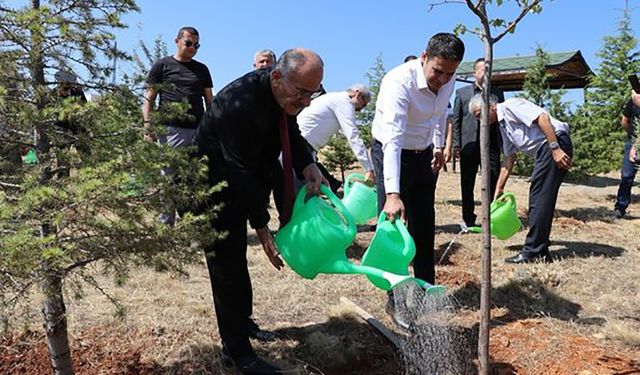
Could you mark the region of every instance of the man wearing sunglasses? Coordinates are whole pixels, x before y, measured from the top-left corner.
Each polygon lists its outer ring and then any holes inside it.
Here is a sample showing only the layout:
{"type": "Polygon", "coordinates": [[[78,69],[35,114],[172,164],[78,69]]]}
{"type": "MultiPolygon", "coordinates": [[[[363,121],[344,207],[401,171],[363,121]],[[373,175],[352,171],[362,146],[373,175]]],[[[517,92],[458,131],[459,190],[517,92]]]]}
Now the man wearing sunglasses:
{"type": "Polygon", "coordinates": [[[293,200],[293,181],[292,170],[305,178],[309,192],[316,194],[323,179],[299,131],[295,116],[310,103],[311,94],[319,89],[323,76],[323,61],[312,51],[301,48],[285,51],[273,68],[257,69],[235,80],[221,90],[204,116],[196,131],[196,142],[200,152],[208,156],[210,183],[214,186],[225,180],[227,186],[213,195],[211,204],[223,206],[211,223],[216,231],[229,233],[226,237],[205,246],[205,250],[217,320],[223,347],[222,357],[225,362],[231,361],[242,374],[280,374],[279,369],[256,356],[249,340],[252,309],[252,288],[247,265],[247,221],[255,231],[269,260],[277,270],[284,266],[268,226],[270,218],[268,213],[269,195],[272,185],[271,169],[282,151],[284,168],[285,210],[290,216],[293,200]]]}
{"type": "MultiPolygon", "coordinates": [[[[203,115],[206,107],[208,109],[213,99],[212,78],[206,65],[193,59],[200,46],[198,31],[192,27],[182,27],[179,31],[175,40],[176,50],[174,55],[161,58],[154,63],[149,73],[147,81],[148,86],[142,108],[145,130],[144,139],[151,142],[157,141],[161,144],[166,144],[174,148],[184,147],[191,145],[195,130],[203,115]],[[160,136],[156,136],[152,122],[152,115],[156,98],[159,93],[160,98],[158,108],[161,115],[155,118],[165,127],[160,136]]],[[[160,219],[164,224],[173,225],[175,221],[175,212],[167,212],[162,214],[160,219]]],[[[171,168],[166,168],[161,171],[165,175],[170,175],[174,173],[171,168]]],[[[170,207],[167,211],[174,211],[170,207]]]]}

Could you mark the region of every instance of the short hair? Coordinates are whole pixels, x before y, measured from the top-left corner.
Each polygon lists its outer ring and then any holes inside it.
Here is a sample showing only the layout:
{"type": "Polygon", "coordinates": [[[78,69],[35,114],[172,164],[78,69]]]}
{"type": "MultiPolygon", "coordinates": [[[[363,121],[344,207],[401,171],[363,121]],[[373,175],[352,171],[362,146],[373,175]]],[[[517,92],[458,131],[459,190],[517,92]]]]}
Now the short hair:
{"type": "Polygon", "coordinates": [[[464,55],[465,49],[464,43],[456,36],[450,33],[437,33],[431,37],[425,50],[425,52],[428,58],[440,57],[445,59],[459,62],[462,61],[464,55]]]}
{"type": "MultiPolygon", "coordinates": [[[[473,112],[473,110],[477,108],[482,106],[484,102],[483,97],[483,93],[477,93],[471,98],[469,102],[468,107],[469,112],[473,112]]],[[[495,104],[498,102],[498,98],[495,94],[490,94],[489,96],[489,100],[490,104],[495,104]]]]}
{"type": "Polygon", "coordinates": [[[193,35],[199,36],[199,33],[195,27],[189,26],[184,26],[179,29],[178,33],[176,38],[179,39],[183,37],[184,32],[187,32],[193,35]]]}
{"type": "Polygon", "coordinates": [[[409,61],[415,60],[418,59],[417,56],[413,55],[409,55],[405,57],[404,62],[405,63],[409,61]]]}
{"type": "Polygon", "coordinates": [[[351,85],[347,90],[347,92],[353,93],[356,91],[360,92],[364,100],[368,103],[371,99],[371,93],[369,89],[366,85],[358,83],[351,85]]]}
{"type": "Polygon", "coordinates": [[[485,62],[485,58],[483,57],[481,57],[476,59],[473,66],[474,68],[475,70],[475,68],[479,62],[485,62]]]}
{"type": "Polygon", "coordinates": [[[253,61],[255,62],[259,59],[258,58],[264,55],[269,55],[274,63],[275,63],[276,59],[275,53],[272,50],[268,49],[263,49],[256,52],[255,52],[253,61]]]}
{"type": "MultiPolygon", "coordinates": [[[[302,49],[297,48],[287,50],[283,53],[277,61],[274,67],[274,70],[279,70],[283,76],[287,76],[291,73],[296,71],[308,61],[307,56],[302,49]]],[[[322,67],[324,66],[322,59],[316,54],[312,52],[317,58],[319,62],[322,67]]]]}

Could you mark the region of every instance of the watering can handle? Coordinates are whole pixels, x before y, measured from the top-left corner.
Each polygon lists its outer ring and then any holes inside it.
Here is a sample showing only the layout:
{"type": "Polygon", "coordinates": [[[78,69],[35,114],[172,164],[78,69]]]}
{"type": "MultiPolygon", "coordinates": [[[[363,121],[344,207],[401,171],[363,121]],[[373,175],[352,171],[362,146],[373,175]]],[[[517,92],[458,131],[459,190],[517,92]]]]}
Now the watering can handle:
{"type": "Polygon", "coordinates": [[[320,188],[321,192],[325,194],[334,205],[343,215],[347,222],[349,230],[348,236],[354,237],[356,233],[356,226],[355,221],[353,217],[341,201],[331,190],[327,185],[321,184],[320,188]]]}
{"type": "Polygon", "coordinates": [[[346,196],[349,192],[351,188],[352,184],[352,180],[357,178],[358,179],[362,181],[366,180],[365,179],[365,176],[359,173],[350,173],[345,180],[344,195],[346,196]]]}
{"type": "MultiPolygon", "coordinates": [[[[401,219],[397,218],[393,224],[396,228],[400,234],[403,239],[405,250],[413,245],[415,248],[415,243],[411,235],[401,219]]],[[[380,223],[387,220],[386,213],[385,211],[381,211],[380,215],[378,219],[378,223],[380,223]]]]}

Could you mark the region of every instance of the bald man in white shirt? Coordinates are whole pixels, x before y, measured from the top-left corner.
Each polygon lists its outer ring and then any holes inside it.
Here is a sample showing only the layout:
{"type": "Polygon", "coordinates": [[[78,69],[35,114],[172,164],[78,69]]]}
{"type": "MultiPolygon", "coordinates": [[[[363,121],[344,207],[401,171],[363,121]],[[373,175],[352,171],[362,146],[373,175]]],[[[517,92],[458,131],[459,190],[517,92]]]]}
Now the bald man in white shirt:
{"type": "MultiPolygon", "coordinates": [[[[398,66],[385,75],[380,86],[372,129],[374,140],[372,147],[372,156],[376,174],[379,211],[384,210],[391,221],[400,218],[407,221],[408,229],[416,244],[416,253],[413,263],[415,276],[430,283],[435,283],[434,248],[435,211],[434,207],[435,172],[441,168],[444,162],[443,148],[445,143],[447,109],[455,84],[455,72],[464,55],[464,43],[451,33],[439,33],[432,37],[421,57],[398,66]]],[[[387,310],[399,323],[393,302],[393,298],[389,298],[387,310]]]]}
{"type": "Polygon", "coordinates": [[[375,183],[373,165],[369,157],[367,148],[363,142],[356,124],[356,113],[362,110],[369,102],[371,98],[371,93],[365,85],[359,84],[354,84],[345,91],[327,93],[312,100],[310,106],[303,109],[297,118],[298,125],[302,135],[313,149],[315,154],[330,141],[331,137],[339,131],[345,135],[353,151],[365,170],[365,181],[371,184],[375,183]]]}
{"type": "MultiPolygon", "coordinates": [[[[498,179],[494,198],[497,199],[502,193],[516,158],[516,153],[520,151],[534,158],[534,165],[529,193],[529,213],[528,218],[529,230],[522,248],[519,254],[506,258],[504,262],[519,264],[541,260],[552,262],[549,250],[550,236],[554,211],[560,186],[567,172],[572,166],[573,145],[569,136],[569,125],[552,117],[542,108],[522,98],[512,98],[498,104],[496,97],[492,95],[489,110],[489,124],[498,124],[502,136],[504,159],[498,179]]],[[[479,118],[483,101],[481,94],[477,94],[469,101],[469,111],[479,118]]]]}

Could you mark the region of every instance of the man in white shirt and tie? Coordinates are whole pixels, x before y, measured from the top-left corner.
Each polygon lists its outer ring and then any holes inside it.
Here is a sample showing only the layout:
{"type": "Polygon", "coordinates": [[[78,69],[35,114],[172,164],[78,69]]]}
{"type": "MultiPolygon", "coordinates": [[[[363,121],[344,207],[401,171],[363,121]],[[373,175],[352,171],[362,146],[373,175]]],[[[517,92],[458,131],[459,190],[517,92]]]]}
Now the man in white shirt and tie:
{"type": "MultiPolygon", "coordinates": [[[[434,208],[435,172],[441,168],[444,162],[443,148],[445,144],[447,109],[455,84],[455,72],[464,55],[464,43],[451,33],[439,33],[432,36],[420,58],[403,64],[389,71],[381,82],[372,129],[373,138],[372,155],[377,183],[379,211],[384,210],[391,221],[400,218],[407,221],[408,229],[416,244],[416,253],[413,263],[415,276],[430,283],[435,283],[434,242],[435,212],[434,208]]],[[[402,325],[395,313],[394,299],[390,294],[387,310],[402,325]]]]}
{"type": "MultiPolygon", "coordinates": [[[[504,159],[498,179],[494,199],[500,198],[516,158],[516,152],[522,151],[535,159],[529,195],[529,213],[528,218],[529,230],[523,247],[519,254],[505,259],[507,263],[527,263],[541,259],[547,262],[552,261],[549,251],[549,240],[555,207],[560,186],[567,172],[572,166],[573,147],[569,134],[568,124],[553,118],[542,108],[522,98],[512,98],[497,104],[497,98],[492,95],[490,100],[489,117],[489,124],[497,123],[502,136],[504,159]]],[[[483,101],[481,94],[477,94],[469,101],[469,111],[479,118],[483,101]]]]}
{"type": "Polygon", "coordinates": [[[367,105],[371,98],[371,94],[368,88],[362,84],[354,84],[345,91],[327,93],[312,100],[310,106],[303,109],[297,117],[298,125],[302,135],[313,149],[314,155],[329,142],[331,137],[339,131],[345,135],[354,153],[364,168],[366,182],[371,184],[375,183],[373,165],[369,157],[367,149],[356,126],[356,113],[362,110],[367,105]]]}

